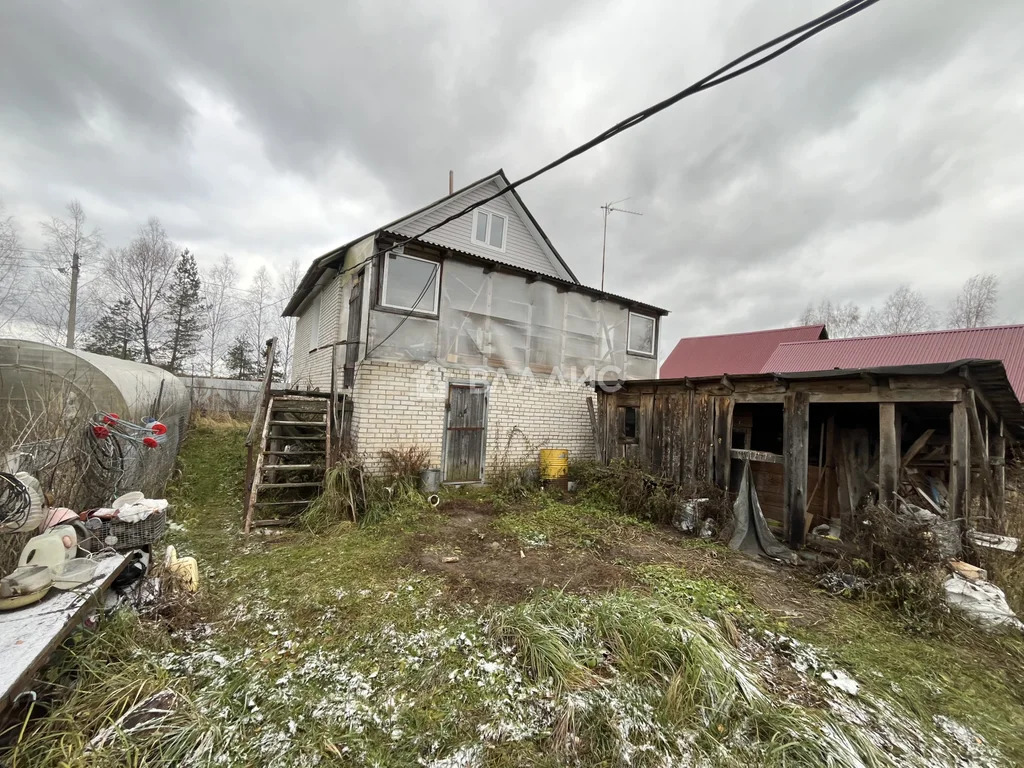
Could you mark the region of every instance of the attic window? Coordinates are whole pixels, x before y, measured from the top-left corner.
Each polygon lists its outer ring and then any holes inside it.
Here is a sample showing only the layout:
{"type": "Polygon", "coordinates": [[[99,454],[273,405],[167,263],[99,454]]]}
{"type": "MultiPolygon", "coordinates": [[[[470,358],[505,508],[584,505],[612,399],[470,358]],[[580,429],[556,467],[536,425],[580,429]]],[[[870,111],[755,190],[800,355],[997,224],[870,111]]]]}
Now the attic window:
{"type": "Polygon", "coordinates": [[[629,353],[654,357],[656,353],[656,318],[630,312],[628,320],[627,349],[629,353]]]}
{"type": "Polygon", "coordinates": [[[500,251],[505,251],[505,237],[507,225],[507,217],[484,209],[477,209],[474,214],[471,242],[500,251]]]}

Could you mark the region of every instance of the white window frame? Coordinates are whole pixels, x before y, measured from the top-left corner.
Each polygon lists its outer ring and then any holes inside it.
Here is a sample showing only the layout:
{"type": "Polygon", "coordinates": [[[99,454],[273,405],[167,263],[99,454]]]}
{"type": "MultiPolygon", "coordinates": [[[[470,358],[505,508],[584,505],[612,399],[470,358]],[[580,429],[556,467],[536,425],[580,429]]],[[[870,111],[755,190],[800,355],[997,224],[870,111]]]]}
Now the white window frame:
{"type": "Polygon", "coordinates": [[[437,316],[439,309],[439,300],[441,277],[441,262],[419,257],[397,251],[389,251],[384,256],[384,261],[381,271],[381,281],[380,306],[389,309],[423,315],[437,316]],[[432,265],[435,269],[433,276],[435,286],[432,309],[415,308],[387,303],[387,287],[388,273],[392,255],[401,258],[420,261],[432,265]]]}
{"type": "Polygon", "coordinates": [[[471,236],[471,242],[486,248],[504,253],[506,249],[510,217],[508,215],[494,212],[484,208],[479,208],[474,211],[472,223],[471,236]],[[504,227],[501,247],[492,246],[489,241],[494,217],[500,217],[504,222],[504,227]],[[476,236],[479,217],[483,214],[488,216],[486,231],[484,240],[479,240],[476,236]]]}
{"type": "Polygon", "coordinates": [[[310,327],[309,338],[309,351],[313,352],[319,347],[322,306],[322,291],[319,291],[313,299],[309,308],[310,327]]]}
{"type": "Polygon", "coordinates": [[[657,356],[658,330],[658,317],[637,312],[629,311],[628,315],[627,336],[627,351],[629,354],[640,355],[653,358],[657,356]],[[648,320],[653,322],[652,346],[652,350],[640,350],[634,349],[630,346],[631,328],[634,316],[648,320]]]}

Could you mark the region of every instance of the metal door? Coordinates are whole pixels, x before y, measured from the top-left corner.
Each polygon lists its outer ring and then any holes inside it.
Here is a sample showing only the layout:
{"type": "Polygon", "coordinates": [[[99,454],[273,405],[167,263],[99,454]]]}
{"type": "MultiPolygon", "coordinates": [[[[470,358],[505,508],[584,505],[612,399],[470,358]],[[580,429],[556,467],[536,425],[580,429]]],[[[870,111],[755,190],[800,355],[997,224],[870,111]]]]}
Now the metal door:
{"type": "Polygon", "coordinates": [[[348,308],[348,323],[343,381],[343,386],[347,388],[353,385],[356,362],[358,361],[361,326],[362,302],[364,270],[360,270],[353,278],[350,290],[348,308]]]}
{"type": "Polygon", "coordinates": [[[449,383],[446,414],[444,480],[449,483],[474,482],[482,480],[483,475],[487,393],[485,384],[461,384],[449,383]]]}

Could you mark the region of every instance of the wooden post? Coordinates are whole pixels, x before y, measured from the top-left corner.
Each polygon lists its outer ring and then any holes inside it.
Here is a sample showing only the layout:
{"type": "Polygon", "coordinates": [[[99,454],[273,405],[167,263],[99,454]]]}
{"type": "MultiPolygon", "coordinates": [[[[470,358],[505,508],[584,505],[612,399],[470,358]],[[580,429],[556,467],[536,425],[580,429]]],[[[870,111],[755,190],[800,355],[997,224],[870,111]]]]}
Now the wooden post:
{"type": "Polygon", "coordinates": [[[729,490],[730,477],[731,455],[732,427],[734,406],[732,398],[724,396],[715,397],[714,458],[714,480],[716,485],[725,490],[729,490]]]}
{"type": "Polygon", "coordinates": [[[794,547],[803,547],[805,536],[805,519],[807,500],[809,410],[809,395],[805,392],[789,392],[784,395],[784,435],[783,446],[784,466],[784,515],[786,534],[790,545],[794,547]]]}
{"type": "Polygon", "coordinates": [[[950,462],[947,507],[951,521],[967,516],[969,504],[969,471],[970,443],[967,407],[963,401],[954,403],[951,418],[951,437],[950,462]]]}
{"type": "Polygon", "coordinates": [[[896,411],[894,403],[879,403],[879,504],[895,512],[895,493],[897,489],[900,456],[897,440],[896,411]]]}
{"type": "Polygon", "coordinates": [[[993,438],[992,455],[991,460],[998,462],[992,467],[995,487],[995,494],[993,514],[999,531],[1004,534],[1006,533],[1005,527],[1006,523],[1005,512],[1005,459],[1006,447],[1002,424],[1000,422],[999,434],[993,438]]]}
{"type": "Polygon", "coordinates": [[[826,423],[825,452],[824,470],[826,473],[823,505],[824,517],[828,521],[837,516],[834,509],[837,502],[836,447],[835,416],[829,416],[826,423]]]}

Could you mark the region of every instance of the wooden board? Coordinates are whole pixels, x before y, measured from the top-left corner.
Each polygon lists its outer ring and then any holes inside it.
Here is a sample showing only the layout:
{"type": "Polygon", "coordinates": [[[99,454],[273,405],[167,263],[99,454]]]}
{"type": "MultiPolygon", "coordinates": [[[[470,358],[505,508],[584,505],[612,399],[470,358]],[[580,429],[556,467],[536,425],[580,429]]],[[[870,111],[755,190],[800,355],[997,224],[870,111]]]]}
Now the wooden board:
{"type": "Polygon", "coordinates": [[[6,709],[20,693],[28,687],[51,654],[79,623],[91,606],[98,604],[94,599],[101,595],[127,565],[128,559],[122,555],[113,555],[98,561],[97,573],[91,582],[76,590],[68,591],[53,589],[40,601],[20,609],[0,613],[0,711],[6,709]]]}

